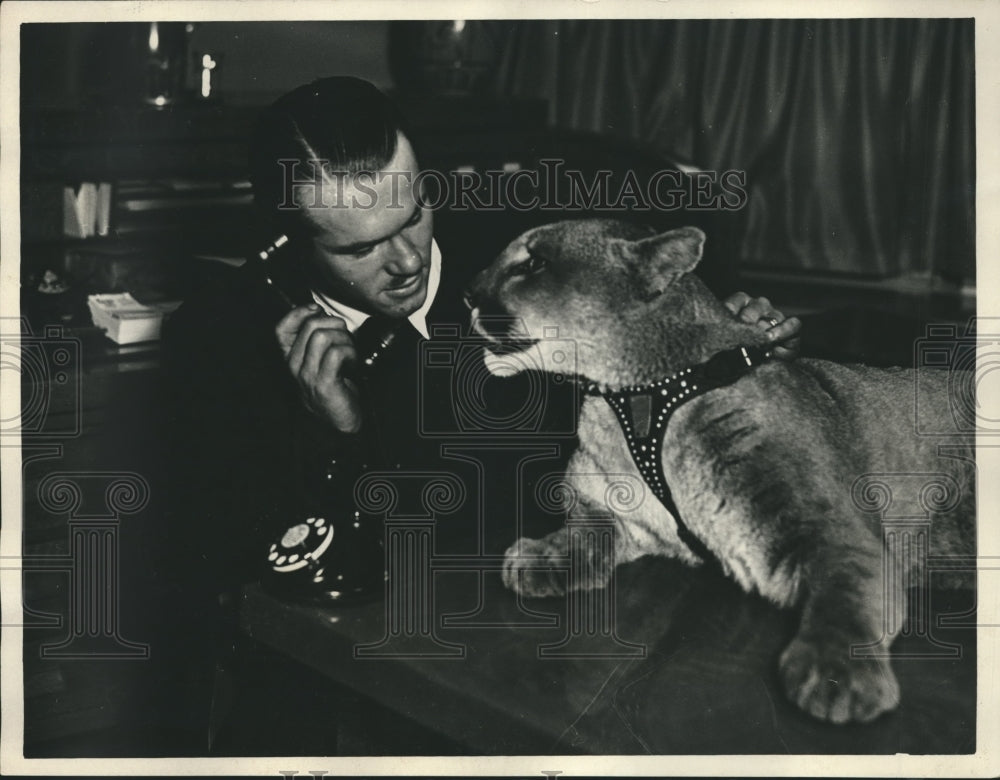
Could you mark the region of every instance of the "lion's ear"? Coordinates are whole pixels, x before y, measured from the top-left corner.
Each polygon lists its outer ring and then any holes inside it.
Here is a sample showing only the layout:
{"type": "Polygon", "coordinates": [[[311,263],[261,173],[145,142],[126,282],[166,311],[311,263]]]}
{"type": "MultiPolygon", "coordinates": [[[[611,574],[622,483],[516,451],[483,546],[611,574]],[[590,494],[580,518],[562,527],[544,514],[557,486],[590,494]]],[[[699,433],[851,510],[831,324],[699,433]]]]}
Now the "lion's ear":
{"type": "Polygon", "coordinates": [[[648,238],[632,242],[628,246],[628,252],[634,268],[648,289],[661,292],[681,275],[694,269],[702,258],[705,235],[701,230],[695,227],[682,227],[648,238]]]}

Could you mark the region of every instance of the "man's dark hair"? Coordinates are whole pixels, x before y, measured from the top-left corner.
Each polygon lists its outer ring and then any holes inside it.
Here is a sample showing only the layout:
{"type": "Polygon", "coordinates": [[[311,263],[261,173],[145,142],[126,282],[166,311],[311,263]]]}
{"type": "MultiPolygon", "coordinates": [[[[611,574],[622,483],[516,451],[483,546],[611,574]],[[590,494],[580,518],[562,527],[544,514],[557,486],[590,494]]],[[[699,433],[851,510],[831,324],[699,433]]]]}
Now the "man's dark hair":
{"type": "Polygon", "coordinates": [[[255,128],[250,147],[250,171],[256,210],[270,228],[279,232],[292,233],[301,227],[301,221],[295,218],[296,210],[279,209],[279,205],[292,203],[291,163],[279,164],[279,160],[296,162],[295,177],[300,180],[320,175],[319,163],[328,174],[383,170],[394,156],[397,148],[397,133],[405,130],[401,116],[393,103],[369,82],[353,77],[328,77],[302,86],[282,96],[262,113],[255,128]]]}

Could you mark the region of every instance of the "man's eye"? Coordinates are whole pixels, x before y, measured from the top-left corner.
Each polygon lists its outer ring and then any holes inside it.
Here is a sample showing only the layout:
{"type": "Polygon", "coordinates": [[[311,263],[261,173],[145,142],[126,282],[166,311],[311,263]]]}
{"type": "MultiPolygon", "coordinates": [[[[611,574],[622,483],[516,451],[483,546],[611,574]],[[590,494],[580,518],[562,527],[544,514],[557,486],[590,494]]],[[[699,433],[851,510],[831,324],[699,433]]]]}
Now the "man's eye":
{"type": "Polygon", "coordinates": [[[543,256],[535,254],[530,254],[528,259],[517,264],[510,269],[511,274],[525,276],[534,274],[544,269],[547,265],[547,260],[543,256]]]}
{"type": "Polygon", "coordinates": [[[374,250],[374,246],[370,246],[350,253],[350,256],[354,258],[363,258],[371,254],[374,250]]]}

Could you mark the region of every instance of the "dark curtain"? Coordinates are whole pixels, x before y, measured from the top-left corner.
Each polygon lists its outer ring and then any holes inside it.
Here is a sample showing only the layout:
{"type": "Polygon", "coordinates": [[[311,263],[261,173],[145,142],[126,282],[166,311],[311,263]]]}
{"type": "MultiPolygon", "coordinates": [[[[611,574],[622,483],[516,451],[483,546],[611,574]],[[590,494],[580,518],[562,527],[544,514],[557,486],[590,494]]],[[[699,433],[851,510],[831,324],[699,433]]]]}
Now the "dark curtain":
{"type": "Polygon", "coordinates": [[[974,29],[972,20],[662,20],[525,22],[514,26],[500,69],[500,88],[505,94],[548,98],[558,125],[628,137],[713,170],[745,169],[751,198],[744,211],[741,263],[756,265],[884,276],[907,274],[974,280],[975,271],[974,29]]]}

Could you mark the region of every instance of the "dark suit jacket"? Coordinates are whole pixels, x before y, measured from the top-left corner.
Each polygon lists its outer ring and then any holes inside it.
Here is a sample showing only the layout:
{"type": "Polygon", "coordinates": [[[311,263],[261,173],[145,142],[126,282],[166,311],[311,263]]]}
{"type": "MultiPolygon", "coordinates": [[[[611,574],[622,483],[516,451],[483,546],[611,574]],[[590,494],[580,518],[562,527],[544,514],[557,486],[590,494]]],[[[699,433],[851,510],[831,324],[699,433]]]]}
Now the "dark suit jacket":
{"type": "MultiPolygon", "coordinates": [[[[224,589],[256,577],[261,571],[267,547],[284,529],[311,514],[354,509],[353,489],[358,478],[370,469],[452,469],[455,463],[441,465],[442,443],[490,440],[491,433],[475,415],[463,414],[462,393],[469,393],[469,378],[479,383],[484,376],[480,347],[463,348],[453,333],[467,333],[468,317],[460,293],[475,268],[451,266],[445,252],[440,287],[428,317],[433,339],[426,343],[412,330],[403,333],[368,374],[365,396],[369,414],[364,431],[356,436],[338,433],[306,410],[274,338],[273,327],[286,310],[258,278],[244,269],[225,268],[204,281],[165,326],[163,347],[172,388],[171,506],[177,560],[202,566],[210,587],[224,589]],[[427,365],[426,352],[430,345],[446,360],[427,365]],[[463,356],[447,365],[448,354],[463,356]]],[[[547,384],[544,413],[526,424],[563,433],[552,437],[559,447],[561,464],[572,448],[576,405],[571,386],[547,384]]],[[[492,419],[504,419],[504,404],[516,406],[532,393],[529,384],[541,381],[538,377],[488,380],[487,403],[498,407],[492,419]]],[[[292,277],[280,280],[301,301],[304,292],[292,277]]],[[[512,526],[495,542],[502,547],[514,539],[512,526]]]]}

